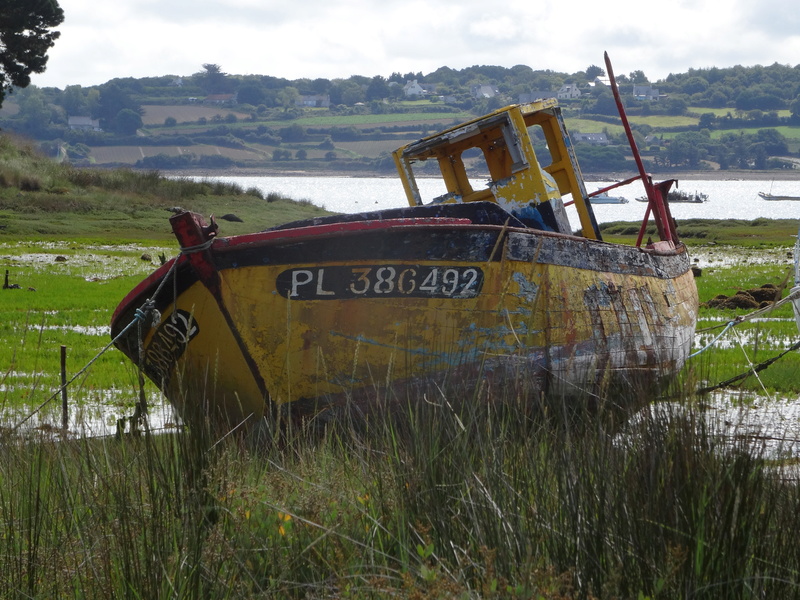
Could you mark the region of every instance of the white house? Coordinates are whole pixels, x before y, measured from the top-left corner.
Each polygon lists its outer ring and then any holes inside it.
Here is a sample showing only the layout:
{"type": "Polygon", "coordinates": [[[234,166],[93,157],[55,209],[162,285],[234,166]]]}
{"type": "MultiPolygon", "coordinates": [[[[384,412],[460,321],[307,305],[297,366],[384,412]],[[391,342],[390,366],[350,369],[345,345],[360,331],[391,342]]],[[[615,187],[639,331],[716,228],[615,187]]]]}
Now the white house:
{"type": "Polygon", "coordinates": [[[419,84],[417,80],[413,80],[406,83],[403,89],[406,97],[414,96],[421,97],[427,94],[426,90],[419,84]]]}
{"type": "Polygon", "coordinates": [[[633,84],[633,97],[638,100],[657,101],[660,96],[659,90],[649,85],[641,85],[633,84]]]}
{"type": "Polygon", "coordinates": [[[320,95],[302,95],[295,101],[295,105],[299,107],[315,107],[330,108],[330,96],[326,94],[320,95]]]}
{"type": "Polygon", "coordinates": [[[574,143],[587,143],[593,145],[608,145],[609,142],[605,133],[571,133],[570,137],[574,143]]]}
{"type": "Polygon", "coordinates": [[[564,99],[573,99],[577,98],[581,96],[581,92],[577,85],[573,84],[563,84],[557,93],[557,97],[559,100],[564,99]]]}
{"type": "Polygon", "coordinates": [[[495,97],[499,93],[497,89],[490,85],[474,85],[471,89],[471,93],[474,98],[481,99],[486,99],[495,97]]]}

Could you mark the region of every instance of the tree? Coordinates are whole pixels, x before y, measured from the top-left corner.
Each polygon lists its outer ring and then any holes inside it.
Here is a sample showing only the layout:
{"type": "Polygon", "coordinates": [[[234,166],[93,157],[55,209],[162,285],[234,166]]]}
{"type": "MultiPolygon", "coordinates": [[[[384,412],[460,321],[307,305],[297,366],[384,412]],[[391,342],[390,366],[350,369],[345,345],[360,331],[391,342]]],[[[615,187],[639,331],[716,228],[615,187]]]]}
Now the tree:
{"type": "Polygon", "coordinates": [[[605,70],[593,64],[589,66],[586,70],[586,79],[589,81],[593,81],[595,78],[605,76],[605,70]]]}
{"type": "Polygon", "coordinates": [[[135,111],[126,108],[119,111],[115,119],[115,128],[118,133],[125,135],[135,135],[137,130],[142,127],[143,124],[141,116],[135,111]]]}
{"type": "Polygon", "coordinates": [[[114,122],[117,117],[122,110],[127,109],[139,115],[144,114],[140,104],[134,100],[117,85],[113,83],[105,84],[101,89],[97,105],[94,107],[92,116],[100,119],[104,128],[113,130],[116,129],[114,122]]]}
{"type": "Polygon", "coordinates": [[[55,0],[30,0],[26,2],[4,2],[0,11],[0,105],[4,98],[7,90],[14,86],[24,88],[30,84],[30,74],[44,72],[47,61],[47,53],[61,33],[50,30],[64,21],[63,11],[55,0]]]}
{"type": "Polygon", "coordinates": [[[237,94],[238,102],[242,104],[249,104],[253,106],[258,106],[264,104],[267,99],[266,89],[260,84],[256,83],[246,83],[239,87],[237,94]]]}
{"type": "Polygon", "coordinates": [[[381,100],[389,96],[389,89],[387,81],[382,76],[375,76],[370,82],[365,93],[366,100],[381,100]]]}
{"type": "Polygon", "coordinates": [[[800,96],[797,96],[792,102],[790,106],[791,114],[796,117],[800,117],[800,96]]]}
{"type": "Polygon", "coordinates": [[[18,118],[23,125],[25,132],[33,136],[39,135],[44,131],[51,121],[50,111],[46,104],[44,96],[41,90],[33,86],[20,95],[19,100],[19,109],[18,118]]]}
{"type": "Polygon", "coordinates": [[[650,83],[644,72],[640,70],[636,70],[629,74],[629,82],[637,84],[641,84],[650,83]]]}
{"type": "Polygon", "coordinates": [[[206,63],[202,65],[204,70],[193,75],[199,86],[209,94],[217,94],[229,92],[229,82],[226,74],[222,71],[220,66],[216,64],[206,63]]]}

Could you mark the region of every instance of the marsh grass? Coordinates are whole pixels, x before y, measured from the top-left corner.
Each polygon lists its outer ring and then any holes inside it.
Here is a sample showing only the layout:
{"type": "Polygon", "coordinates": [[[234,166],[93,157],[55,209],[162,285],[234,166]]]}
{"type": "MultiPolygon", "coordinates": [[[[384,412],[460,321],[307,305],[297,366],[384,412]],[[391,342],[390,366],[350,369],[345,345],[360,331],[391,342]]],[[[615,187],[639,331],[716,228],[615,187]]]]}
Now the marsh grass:
{"type": "Polygon", "coordinates": [[[235,435],[218,438],[200,424],[171,435],[61,441],[5,438],[0,456],[0,518],[5,534],[0,540],[0,597],[179,597],[183,598],[322,597],[641,598],[798,598],[800,489],[746,440],[722,441],[687,397],[682,410],[665,403],[639,414],[622,432],[606,429],[601,418],[582,423],[532,419],[515,396],[481,397],[481,392],[457,387],[431,390],[427,403],[412,399],[391,417],[351,426],[346,420],[322,432],[289,427],[266,443],[235,435]]]}
{"type": "Polygon", "coordinates": [[[6,237],[15,239],[58,235],[60,239],[96,235],[107,239],[131,237],[172,238],[166,211],[177,206],[200,213],[207,218],[211,215],[236,214],[243,222],[225,223],[222,233],[229,235],[252,232],[289,221],[326,214],[322,208],[281,197],[269,203],[257,188],[244,189],[236,184],[212,181],[197,181],[187,178],[167,178],[154,171],[136,171],[129,169],[77,169],[68,164],[59,164],[39,154],[31,144],[9,135],[0,135],[0,240],[6,237]]]}

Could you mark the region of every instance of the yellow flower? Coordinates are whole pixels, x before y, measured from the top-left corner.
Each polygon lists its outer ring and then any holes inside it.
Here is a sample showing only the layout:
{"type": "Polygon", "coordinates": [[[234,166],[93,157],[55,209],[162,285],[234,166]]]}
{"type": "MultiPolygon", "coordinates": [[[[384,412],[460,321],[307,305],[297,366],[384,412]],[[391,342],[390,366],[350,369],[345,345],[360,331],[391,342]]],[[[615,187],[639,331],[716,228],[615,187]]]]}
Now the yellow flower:
{"type": "Polygon", "coordinates": [[[284,523],[287,523],[292,520],[291,515],[282,512],[278,512],[278,517],[280,522],[278,529],[280,535],[284,536],[286,535],[286,531],[284,527],[284,523]]]}

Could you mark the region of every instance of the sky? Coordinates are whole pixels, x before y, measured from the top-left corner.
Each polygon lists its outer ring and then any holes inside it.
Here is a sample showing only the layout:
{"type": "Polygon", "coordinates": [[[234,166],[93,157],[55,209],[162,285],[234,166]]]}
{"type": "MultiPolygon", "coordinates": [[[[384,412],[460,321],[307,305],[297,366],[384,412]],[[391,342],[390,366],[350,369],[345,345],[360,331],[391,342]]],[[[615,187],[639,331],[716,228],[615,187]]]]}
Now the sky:
{"type": "Polygon", "coordinates": [[[188,76],[203,70],[202,64],[215,64],[230,75],[267,75],[289,79],[344,78],[354,75],[389,77],[393,73],[430,73],[443,66],[458,70],[475,65],[524,66],[572,74],[593,65],[604,67],[604,51],[609,52],[616,75],[642,70],[651,82],[696,68],[782,64],[793,66],[800,64],[800,13],[793,0],[665,0],[657,3],[632,0],[281,0],[80,0],[57,0],[66,15],[44,73],[32,75],[32,84],[41,87],[92,86],[120,77],[188,76]]]}

